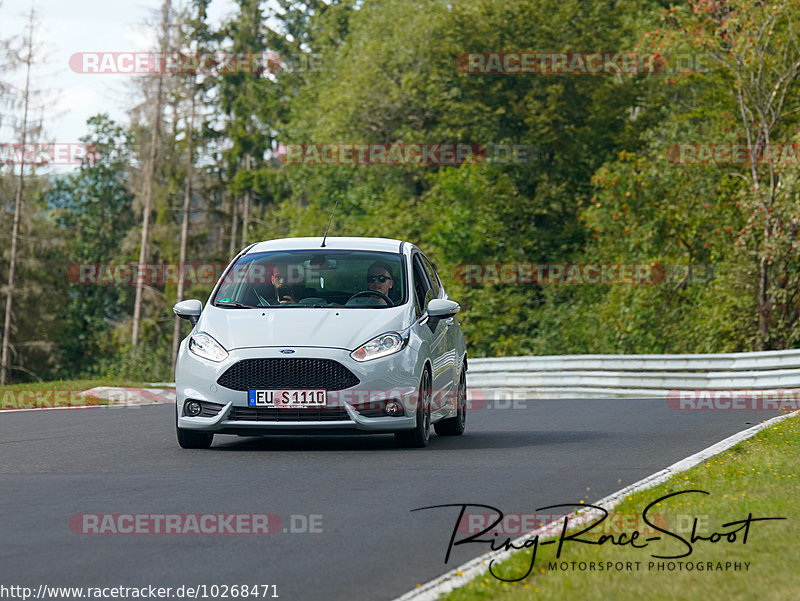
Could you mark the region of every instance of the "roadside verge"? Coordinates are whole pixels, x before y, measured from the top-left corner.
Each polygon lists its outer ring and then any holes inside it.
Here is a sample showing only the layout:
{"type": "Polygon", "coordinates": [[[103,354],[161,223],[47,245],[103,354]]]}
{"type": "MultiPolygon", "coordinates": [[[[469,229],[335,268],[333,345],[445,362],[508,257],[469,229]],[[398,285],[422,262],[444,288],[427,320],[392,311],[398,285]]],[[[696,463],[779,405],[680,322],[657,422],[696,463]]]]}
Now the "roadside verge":
{"type": "MultiPolygon", "coordinates": [[[[581,538],[594,542],[583,544],[566,541],[559,558],[556,554],[557,543],[543,546],[533,544],[560,536],[564,520],[554,521],[510,542],[514,548],[527,550],[515,552],[501,549],[506,536],[498,535],[495,546],[501,550],[482,555],[405,594],[394,601],[431,601],[442,598],[449,601],[547,599],[572,598],[657,599],[698,598],[701,592],[707,596],[731,591],[731,598],[742,598],[746,590],[762,598],[789,598],[800,584],[796,567],[798,559],[798,517],[795,500],[800,497],[797,467],[800,456],[800,418],[796,412],[773,418],[727,438],[592,504],[611,513],[611,518],[581,538]],[[677,559],[652,558],[652,554],[673,557],[687,552],[686,544],[651,527],[641,516],[648,504],[674,493],[681,493],[652,506],[650,521],[691,541],[694,518],[699,518],[696,534],[707,537],[735,529],[727,524],[753,516],[776,516],[789,518],[781,521],[752,522],[746,532],[738,531],[733,540],[696,540],[690,555],[677,559]],[[647,549],[613,542],[630,539],[632,531],[639,529],[645,537],[655,535],[667,540],[653,541],[647,549]],[[530,575],[515,582],[502,582],[498,577],[514,581],[528,572],[534,547],[538,554],[530,575]],[[702,570],[683,568],[689,561],[702,563],[702,570]],[[770,596],[764,597],[763,585],[769,583],[770,596]],[[601,545],[599,536],[610,535],[601,545]],[[690,489],[709,493],[687,493],[690,489]],[[710,561],[715,570],[706,570],[710,561]],[[639,561],[635,570],[629,564],[639,561]]],[[[569,516],[569,527],[589,528],[603,516],[602,510],[585,508],[569,516]]],[[[491,539],[491,531],[483,537],[491,539]]]]}

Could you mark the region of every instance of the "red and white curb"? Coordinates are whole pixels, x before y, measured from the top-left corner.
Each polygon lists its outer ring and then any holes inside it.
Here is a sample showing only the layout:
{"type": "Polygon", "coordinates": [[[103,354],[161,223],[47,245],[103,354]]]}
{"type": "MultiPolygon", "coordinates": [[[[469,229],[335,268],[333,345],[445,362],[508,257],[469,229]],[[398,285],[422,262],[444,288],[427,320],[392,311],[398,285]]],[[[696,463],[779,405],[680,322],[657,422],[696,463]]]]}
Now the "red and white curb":
{"type": "MultiPolygon", "coordinates": [[[[705,449],[593,503],[609,511],[628,495],[657,486],[675,475],[691,468],[726,450],[759,432],[787,418],[800,415],[800,410],[773,418],[731,436],[705,449]]],[[[497,551],[486,553],[465,563],[397,598],[392,601],[435,601],[441,596],[467,584],[487,571],[492,561],[502,562],[510,558],[514,551],[497,551]]],[[[524,542],[538,536],[543,537],[556,534],[563,524],[553,522],[511,541],[513,545],[520,549],[524,542]]],[[[570,526],[577,526],[593,520],[602,515],[599,511],[587,508],[570,517],[570,526]]]]}
{"type": "Polygon", "coordinates": [[[84,392],[85,395],[110,401],[111,405],[143,405],[154,404],[175,403],[176,399],[176,393],[174,389],[129,388],[111,387],[96,387],[84,392]]]}
{"type": "Polygon", "coordinates": [[[54,407],[39,407],[1,410],[0,414],[22,412],[62,410],[77,410],[94,409],[104,407],[126,407],[173,403],[177,402],[175,389],[165,388],[130,388],[102,386],[93,388],[79,393],[78,397],[90,397],[107,402],[103,404],[58,406],[54,407]]]}

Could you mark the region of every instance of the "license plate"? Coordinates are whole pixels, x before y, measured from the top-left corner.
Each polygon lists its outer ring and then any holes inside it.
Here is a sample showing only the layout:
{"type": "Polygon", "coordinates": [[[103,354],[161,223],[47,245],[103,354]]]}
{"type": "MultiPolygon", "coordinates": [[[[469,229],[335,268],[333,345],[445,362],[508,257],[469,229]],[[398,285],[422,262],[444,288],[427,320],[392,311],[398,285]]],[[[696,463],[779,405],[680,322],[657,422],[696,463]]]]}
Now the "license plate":
{"type": "Polygon", "coordinates": [[[269,408],[292,409],[313,408],[326,406],[326,390],[248,390],[248,405],[252,407],[264,407],[269,408]]]}

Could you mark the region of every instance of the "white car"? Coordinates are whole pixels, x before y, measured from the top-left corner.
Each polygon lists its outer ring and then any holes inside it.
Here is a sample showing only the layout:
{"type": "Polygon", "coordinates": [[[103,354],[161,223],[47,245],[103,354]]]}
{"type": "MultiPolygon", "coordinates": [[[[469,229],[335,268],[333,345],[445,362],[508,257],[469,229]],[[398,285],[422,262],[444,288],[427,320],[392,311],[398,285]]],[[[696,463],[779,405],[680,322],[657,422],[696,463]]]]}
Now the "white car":
{"type": "Polygon", "coordinates": [[[209,448],[215,434],[258,435],[273,433],[393,433],[400,447],[427,447],[432,424],[438,435],[462,435],[466,424],[466,346],[456,316],[461,307],[449,298],[431,262],[411,243],[386,238],[282,238],[253,244],[240,252],[226,269],[204,308],[199,300],[186,300],[175,305],[174,313],[191,321],[195,328],[181,344],[176,367],[176,425],[179,444],[185,448],[209,448]]]}

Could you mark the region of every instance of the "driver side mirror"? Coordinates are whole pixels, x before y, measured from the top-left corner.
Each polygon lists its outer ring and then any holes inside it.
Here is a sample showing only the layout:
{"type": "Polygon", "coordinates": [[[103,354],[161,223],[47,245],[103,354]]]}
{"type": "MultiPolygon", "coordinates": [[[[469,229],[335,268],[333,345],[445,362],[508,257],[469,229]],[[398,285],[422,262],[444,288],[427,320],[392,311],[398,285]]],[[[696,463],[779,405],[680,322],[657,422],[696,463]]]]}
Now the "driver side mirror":
{"type": "Polygon", "coordinates": [[[452,317],[460,311],[460,305],[454,301],[446,299],[432,299],[428,304],[427,309],[428,315],[432,318],[440,319],[452,317]]]}
{"type": "Polygon", "coordinates": [[[174,305],[173,311],[179,318],[188,319],[193,327],[198,322],[202,309],[202,304],[199,300],[193,299],[189,299],[180,302],[174,305]]]}

